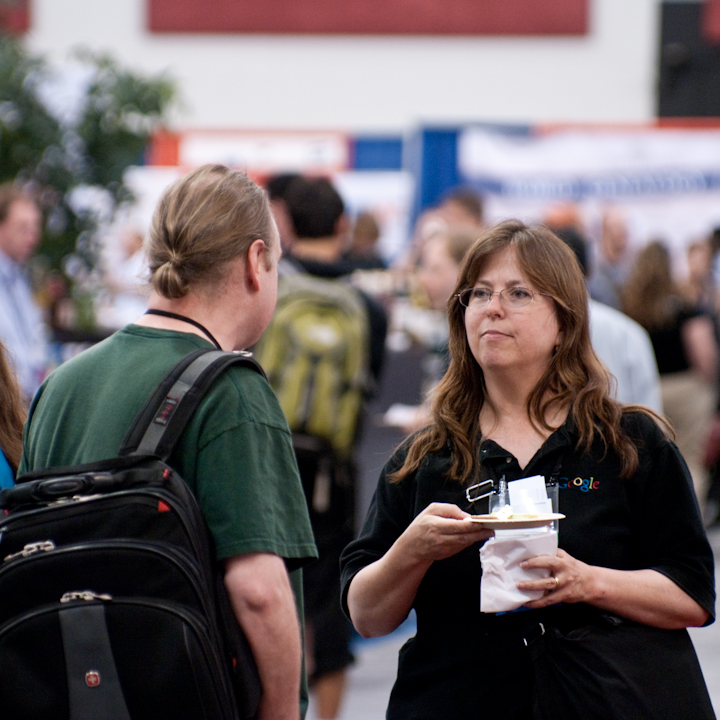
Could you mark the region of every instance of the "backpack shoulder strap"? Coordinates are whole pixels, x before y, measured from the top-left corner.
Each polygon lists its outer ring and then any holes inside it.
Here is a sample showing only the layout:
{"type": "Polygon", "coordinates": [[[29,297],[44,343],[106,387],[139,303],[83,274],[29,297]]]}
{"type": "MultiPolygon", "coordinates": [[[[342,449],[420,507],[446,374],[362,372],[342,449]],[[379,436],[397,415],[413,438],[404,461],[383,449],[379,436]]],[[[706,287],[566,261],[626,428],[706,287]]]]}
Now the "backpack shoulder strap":
{"type": "Polygon", "coordinates": [[[158,386],[149,400],[136,416],[130,429],[123,440],[119,455],[153,455],[165,461],[170,455],[182,432],[201,401],[218,376],[230,365],[246,365],[265,377],[265,373],[249,352],[241,351],[230,352],[202,348],[188,355],[172,368],[158,386]]]}

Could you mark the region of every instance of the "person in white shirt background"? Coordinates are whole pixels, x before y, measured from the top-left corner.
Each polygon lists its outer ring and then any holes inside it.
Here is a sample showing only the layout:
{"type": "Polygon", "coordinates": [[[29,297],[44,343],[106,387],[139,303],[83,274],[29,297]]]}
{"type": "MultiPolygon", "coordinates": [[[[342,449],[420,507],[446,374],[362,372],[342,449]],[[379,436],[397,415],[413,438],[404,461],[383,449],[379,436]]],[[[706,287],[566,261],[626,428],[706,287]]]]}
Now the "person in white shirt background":
{"type": "Polygon", "coordinates": [[[37,248],[41,238],[41,213],[33,199],[13,184],[7,183],[0,186],[0,338],[6,348],[26,402],[31,400],[47,373],[49,362],[49,349],[42,311],[33,297],[31,287],[25,273],[25,267],[37,248]]]}
{"type": "MultiPolygon", "coordinates": [[[[615,398],[625,404],[641,404],[662,415],[662,406],[659,375],[652,345],[648,333],[643,327],[623,313],[608,305],[589,298],[591,342],[595,351],[615,379],[615,398]]],[[[574,228],[568,226],[551,228],[574,251],[584,275],[588,278],[587,244],[581,234],[574,228]]]]}

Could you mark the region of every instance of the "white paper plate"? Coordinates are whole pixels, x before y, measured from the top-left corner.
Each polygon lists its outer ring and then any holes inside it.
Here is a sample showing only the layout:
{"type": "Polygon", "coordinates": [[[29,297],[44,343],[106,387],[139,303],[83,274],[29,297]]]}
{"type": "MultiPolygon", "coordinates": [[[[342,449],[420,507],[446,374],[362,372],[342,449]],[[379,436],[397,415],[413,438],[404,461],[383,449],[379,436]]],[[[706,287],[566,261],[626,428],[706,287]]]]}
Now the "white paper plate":
{"type": "Polygon", "coordinates": [[[470,517],[471,521],[477,523],[489,529],[517,529],[541,527],[549,524],[555,520],[564,519],[565,515],[558,513],[546,513],[530,518],[526,517],[512,518],[499,518],[488,515],[475,515],[470,517]]]}

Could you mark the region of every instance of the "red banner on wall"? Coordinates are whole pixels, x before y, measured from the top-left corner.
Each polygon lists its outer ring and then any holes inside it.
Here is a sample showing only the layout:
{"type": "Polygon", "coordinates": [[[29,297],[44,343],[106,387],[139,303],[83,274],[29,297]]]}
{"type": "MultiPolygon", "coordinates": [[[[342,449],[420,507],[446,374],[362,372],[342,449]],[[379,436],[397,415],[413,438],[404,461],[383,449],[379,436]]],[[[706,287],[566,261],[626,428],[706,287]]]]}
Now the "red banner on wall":
{"type": "Polygon", "coordinates": [[[580,35],[587,33],[589,0],[351,0],[182,0],[148,0],[148,28],[154,32],[367,34],[474,35],[580,35]]]}
{"type": "Polygon", "coordinates": [[[712,44],[716,44],[720,43],[720,0],[705,0],[702,10],[702,36],[708,42],[712,44]]]}
{"type": "Polygon", "coordinates": [[[6,0],[0,3],[0,31],[8,33],[12,35],[23,33],[29,29],[30,21],[30,16],[28,4],[28,0],[6,0]]]}

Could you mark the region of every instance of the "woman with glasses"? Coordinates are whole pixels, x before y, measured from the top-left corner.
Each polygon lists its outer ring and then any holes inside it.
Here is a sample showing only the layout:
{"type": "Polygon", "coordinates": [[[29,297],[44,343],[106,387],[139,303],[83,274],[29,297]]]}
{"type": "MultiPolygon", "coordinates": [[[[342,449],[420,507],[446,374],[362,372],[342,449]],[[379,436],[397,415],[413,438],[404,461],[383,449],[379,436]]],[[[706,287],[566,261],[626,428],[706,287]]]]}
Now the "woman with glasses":
{"type": "MultiPolygon", "coordinates": [[[[397,676],[387,714],[388,719],[497,717],[502,719],[628,717],[619,700],[623,683],[608,669],[607,691],[581,694],[580,706],[547,711],[547,703],[536,704],[537,674],[547,663],[533,663],[532,628],[573,638],[606,621],[629,627],[659,628],[687,649],[681,665],[689,669],[683,694],[667,679],[677,668],[664,667],[660,650],[647,667],[647,702],[635,717],[715,717],[685,628],[710,623],[714,617],[713,557],[703,529],[686,466],[653,413],[639,406],[622,406],[609,395],[609,377],[591,347],[588,325],[588,301],[582,273],[570,249],[546,228],[508,221],[486,231],[467,252],[449,308],[451,366],[434,393],[430,423],[403,443],[385,467],[359,537],[343,552],[343,604],[362,636],[385,635],[399,626],[414,607],[418,633],[401,649],[397,676]],[[471,514],[486,512],[485,501],[469,502],[464,491],[479,480],[504,478],[507,482],[536,475],[558,477],[560,512],[558,556],[537,556],[527,566],[549,570],[548,578],[518,583],[519,589],[544,593],[520,611],[495,615],[480,612],[481,569],[478,548],[492,533],[467,520],[471,514]]],[[[573,669],[573,682],[560,682],[561,689],[602,681],[595,666],[587,668],[581,658],[573,669]]],[[[624,657],[599,659],[611,669],[624,657]]]]}

